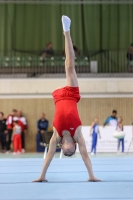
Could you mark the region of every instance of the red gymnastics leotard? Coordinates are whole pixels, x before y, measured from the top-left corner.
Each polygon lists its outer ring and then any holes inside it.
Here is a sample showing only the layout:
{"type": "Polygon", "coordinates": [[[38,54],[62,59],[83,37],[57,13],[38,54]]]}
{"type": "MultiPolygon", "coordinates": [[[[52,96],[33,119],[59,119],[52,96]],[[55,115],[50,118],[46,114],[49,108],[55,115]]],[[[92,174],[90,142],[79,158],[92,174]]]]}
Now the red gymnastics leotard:
{"type": "Polygon", "coordinates": [[[55,90],[52,94],[54,99],[55,105],[55,114],[53,122],[53,125],[56,129],[60,137],[62,137],[62,132],[65,130],[69,131],[72,137],[74,137],[75,132],[77,128],[77,127],[81,125],[81,120],[80,120],[77,108],[77,104],[80,99],[79,91],[79,87],[72,87],[66,86],[66,87],[59,89],[55,90]]]}

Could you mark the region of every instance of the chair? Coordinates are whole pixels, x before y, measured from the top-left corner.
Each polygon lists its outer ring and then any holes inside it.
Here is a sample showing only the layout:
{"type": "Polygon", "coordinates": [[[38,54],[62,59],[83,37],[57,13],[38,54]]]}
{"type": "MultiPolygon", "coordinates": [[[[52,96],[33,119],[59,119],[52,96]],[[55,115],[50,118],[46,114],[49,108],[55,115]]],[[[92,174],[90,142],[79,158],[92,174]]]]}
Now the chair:
{"type": "Polygon", "coordinates": [[[25,63],[26,61],[25,57],[22,57],[21,60],[22,60],[21,63],[22,67],[25,67],[25,63]]]}
{"type": "Polygon", "coordinates": [[[64,67],[65,63],[65,57],[59,57],[57,61],[57,65],[63,67],[64,67]]]}
{"type": "Polygon", "coordinates": [[[132,72],[133,70],[133,61],[128,60],[126,63],[127,69],[126,71],[128,72],[132,72]]]}
{"type": "Polygon", "coordinates": [[[42,67],[44,64],[44,58],[41,56],[37,58],[37,65],[38,67],[42,67]]]}
{"type": "Polygon", "coordinates": [[[38,59],[35,55],[32,59],[32,67],[37,67],[38,65],[38,59]]]}
{"type": "Polygon", "coordinates": [[[31,62],[32,64],[32,57],[30,56],[26,56],[22,57],[22,66],[25,67],[31,67],[32,66],[31,62]]]}
{"type": "Polygon", "coordinates": [[[5,67],[9,67],[10,63],[10,57],[6,57],[8,56],[2,58],[2,66],[5,67]]]}
{"type": "Polygon", "coordinates": [[[82,56],[75,58],[75,60],[78,66],[88,66],[89,65],[88,58],[83,56],[81,57],[82,56]]]}
{"type": "Polygon", "coordinates": [[[11,66],[14,67],[20,67],[21,65],[21,58],[17,56],[18,57],[12,57],[11,60],[11,66]]]}
{"type": "Polygon", "coordinates": [[[31,57],[22,57],[21,60],[21,65],[24,67],[30,67],[31,65],[31,61],[32,61],[31,57]]]}
{"type": "MultiPolygon", "coordinates": [[[[53,131],[46,131],[43,135],[43,140],[45,148],[44,155],[43,159],[44,158],[45,160],[47,152],[49,145],[51,139],[53,134],[53,131]]],[[[59,144],[57,144],[57,149],[61,148],[61,145],[59,144]]],[[[62,157],[62,152],[61,150],[60,157],[61,159],[62,157]]]]}
{"type": "Polygon", "coordinates": [[[3,67],[9,67],[9,62],[3,61],[1,63],[2,68],[3,67]]]}
{"type": "Polygon", "coordinates": [[[55,61],[54,57],[45,57],[44,62],[46,65],[47,66],[55,66],[55,61]]]}

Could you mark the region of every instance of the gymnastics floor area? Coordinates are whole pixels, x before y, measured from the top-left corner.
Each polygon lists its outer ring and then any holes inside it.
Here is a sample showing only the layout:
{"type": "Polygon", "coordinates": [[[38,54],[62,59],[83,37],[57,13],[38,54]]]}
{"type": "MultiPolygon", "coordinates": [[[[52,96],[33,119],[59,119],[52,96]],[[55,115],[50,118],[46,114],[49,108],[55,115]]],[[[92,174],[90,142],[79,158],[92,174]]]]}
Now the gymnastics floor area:
{"type": "Polygon", "coordinates": [[[71,158],[66,158],[58,159],[59,155],[57,154],[51,163],[46,176],[49,182],[37,183],[32,183],[32,179],[33,180],[39,177],[42,168],[43,160],[43,154],[27,154],[20,156],[4,155],[0,154],[0,200],[86,200],[90,199],[101,200],[122,200],[133,199],[133,152],[127,155],[107,154],[99,154],[96,156],[89,156],[92,162],[94,173],[96,177],[102,180],[102,182],[87,182],[88,174],[83,162],[79,154],[78,154],[71,158]]]}

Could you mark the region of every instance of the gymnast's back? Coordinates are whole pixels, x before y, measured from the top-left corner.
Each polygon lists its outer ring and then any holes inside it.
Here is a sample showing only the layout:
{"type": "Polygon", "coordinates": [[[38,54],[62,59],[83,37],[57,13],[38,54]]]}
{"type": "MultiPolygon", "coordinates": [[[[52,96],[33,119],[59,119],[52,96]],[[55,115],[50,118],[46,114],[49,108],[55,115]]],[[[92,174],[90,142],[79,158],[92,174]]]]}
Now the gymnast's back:
{"type": "Polygon", "coordinates": [[[54,97],[55,107],[55,113],[54,117],[53,126],[59,131],[57,132],[61,131],[60,128],[62,125],[60,124],[63,124],[64,130],[68,130],[69,127],[74,127],[74,129],[81,125],[81,121],[79,117],[77,106],[77,104],[79,101],[80,100],[79,87],[71,87],[67,86],[56,90],[52,93],[53,99],[54,97]]]}

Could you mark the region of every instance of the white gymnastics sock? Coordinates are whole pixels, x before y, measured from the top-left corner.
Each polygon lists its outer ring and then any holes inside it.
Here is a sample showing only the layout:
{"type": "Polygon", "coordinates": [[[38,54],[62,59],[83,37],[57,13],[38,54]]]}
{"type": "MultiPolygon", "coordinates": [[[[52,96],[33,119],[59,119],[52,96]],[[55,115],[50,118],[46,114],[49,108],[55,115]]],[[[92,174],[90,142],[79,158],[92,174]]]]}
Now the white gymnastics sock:
{"type": "Polygon", "coordinates": [[[71,21],[69,17],[63,15],[62,17],[62,21],[63,31],[66,32],[70,30],[71,21]]]}

